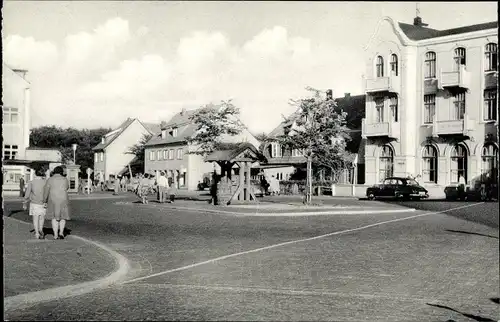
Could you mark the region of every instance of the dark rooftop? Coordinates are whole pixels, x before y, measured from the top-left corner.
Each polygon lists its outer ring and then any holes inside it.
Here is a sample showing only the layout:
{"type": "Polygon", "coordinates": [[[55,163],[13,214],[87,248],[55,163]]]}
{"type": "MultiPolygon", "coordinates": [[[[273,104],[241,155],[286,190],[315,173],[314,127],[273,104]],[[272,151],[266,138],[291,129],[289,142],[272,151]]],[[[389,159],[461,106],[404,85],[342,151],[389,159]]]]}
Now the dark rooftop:
{"type": "Polygon", "coordinates": [[[494,29],[498,28],[498,21],[491,22],[478,24],[449,29],[443,30],[438,30],[430,28],[419,26],[412,24],[408,24],[399,22],[399,26],[401,29],[409,39],[419,41],[417,40],[421,40],[441,37],[459,34],[490,29],[494,29]]]}

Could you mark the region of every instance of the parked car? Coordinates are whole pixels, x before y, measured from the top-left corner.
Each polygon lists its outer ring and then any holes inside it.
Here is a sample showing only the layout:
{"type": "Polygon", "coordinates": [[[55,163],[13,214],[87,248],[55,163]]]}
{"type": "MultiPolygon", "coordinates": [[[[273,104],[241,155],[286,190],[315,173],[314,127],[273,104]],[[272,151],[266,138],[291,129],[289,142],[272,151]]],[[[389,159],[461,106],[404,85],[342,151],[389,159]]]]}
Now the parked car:
{"type": "Polygon", "coordinates": [[[386,198],[409,199],[423,199],[429,197],[428,191],[423,187],[418,184],[414,179],[399,177],[391,177],[385,179],[382,184],[376,184],[371,187],[367,188],[366,193],[367,198],[370,200],[377,198],[386,198]]]}
{"type": "Polygon", "coordinates": [[[459,200],[466,201],[464,200],[475,201],[483,201],[497,199],[498,193],[498,189],[497,184],[487,184],[479,183],[472,186],[466,186],[460,190],[459,185],[451,185],[447,186],[444,190],[446,196],[446,200],[459,200]]]}

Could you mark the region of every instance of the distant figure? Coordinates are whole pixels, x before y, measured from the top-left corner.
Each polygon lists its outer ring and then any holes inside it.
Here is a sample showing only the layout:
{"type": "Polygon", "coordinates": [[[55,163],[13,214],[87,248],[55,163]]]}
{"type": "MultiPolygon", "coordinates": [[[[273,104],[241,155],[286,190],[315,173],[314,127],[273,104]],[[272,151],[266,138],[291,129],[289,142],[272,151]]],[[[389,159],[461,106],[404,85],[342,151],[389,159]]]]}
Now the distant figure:
{"type": "Polygon", "coordinates": [[[146,173],[140,180],[138,188],[138,194],[141,199],[143,204],[148,204],[148,196],[151,192],[152,191],[151,182],[149,176],[150,175],[146,173]]]}
{"type": "Polygon", "coordinates": [[[269,184],[264,174],[263,173],[260,177],[260,182],[261,188],[263,195],[267,195],[268,194],[269,184]]]}
{"type": "Polygon", "coordinates": [[[160,175],[157,181],[158,191],[159,197],[159,201],[160,203],[164,203],[166,198],[168,187],[168,180],[166,177],[164,172],[162,171],[161,170],[160,175]]]}
{"type": "Polygon", "coordinates": [[[127,190],[127,180],[126,176],[123,176],[120,181],[121,191],[126,192],[127,190]]]}
{"type": "Polygon", "coordinates": [[[64,231],[66,220],[70,220],[69,212],[68,191],[69,187],[68,180],[63,175],[64,170],[61,166],[57,166],[53,171],[53,176],[48,179],[44,188],[44,202],[47,203],[46,218],[52,220],[52,226],[54,234],[54,239],[64,239],[64,231]]]}
{"type": "Polygon", "coordinates": [[[118,175],[116,178],[115,176],[114,185],[114,190],[113,195],[118,195],[121,190],[121,179],[118,175]]]}
{"type": "Polygon", "coordinates": [[[271,194],[273,195],[277,194],[278,196],[280,192],[280,188],[278,179],[273,175],[272,176],[270,180],[270,186],[271,194]]]}
{"type": "Polygon", "coordinates": [[[214,172],[212,176],[212,180],[210,188],[210,192],[211,198],[210,203],[214,205],[218,205],[217,186],[218,181],[218,177],[216,173],[214,172]]]}
{"type": "Polygon", "coordinates": [[[46,211],[46,207],[44,203],[44,188],[46,183],[45,174],[43,170],[39,169],[35,171],[35,175],[34,179],[27,184],[24,203],[23,204],[23,209],[27,209],[27,203],[30,202],[29,209],[29,214],[32,218],[34,227],[35,235],[36,239],[43,239],[44,237],[43,229],[46,211]]]}
{"type": "Polygon", "coordinates": [[[19,182],[20,192],[20,197],[24,197],[25,181],[23,176],[22,175],[19,182]]]}
{"type": "Polygon", "coordinates": [[[465,192],[465,189],[466,181],[463,175],[461,175],[459,176],[458,187],[458,192],[461,197],[465,192]]]}

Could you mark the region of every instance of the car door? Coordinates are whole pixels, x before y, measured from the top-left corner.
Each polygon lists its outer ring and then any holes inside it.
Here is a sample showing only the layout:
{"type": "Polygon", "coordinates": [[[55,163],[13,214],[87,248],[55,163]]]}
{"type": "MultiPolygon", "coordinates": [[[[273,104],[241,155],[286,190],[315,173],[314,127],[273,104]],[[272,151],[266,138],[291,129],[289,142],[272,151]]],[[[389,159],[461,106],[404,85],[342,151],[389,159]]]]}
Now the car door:
{"type": "Polygon", "coordinates": [[[385,179],[382,184],[379,194],[382,197],[387,197],[391,195],[391,193],[390,195],[392,189],[391,187],[392,179],[385,179]]]}

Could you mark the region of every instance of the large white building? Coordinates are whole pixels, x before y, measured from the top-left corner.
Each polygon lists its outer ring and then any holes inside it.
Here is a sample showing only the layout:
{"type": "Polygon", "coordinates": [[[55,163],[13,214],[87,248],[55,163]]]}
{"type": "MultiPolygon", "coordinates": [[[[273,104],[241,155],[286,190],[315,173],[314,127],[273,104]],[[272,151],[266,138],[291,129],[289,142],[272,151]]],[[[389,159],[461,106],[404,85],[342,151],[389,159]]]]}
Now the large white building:
{"type": "Polygon", "coordinates": [[[419,182],[428,187],[431,194],[442,194],[445,186],[456,183],[462,175],[469,185],[474,185],[483,174],[496,170],[498,165],[498,144],[497,129],[498,115],[497,98],[498,56],[497,52],[498,34],[498,21],[446,30],[436,30],[427,27],[420,17],[416,17],[413,24],[400,23],[386,16],[379,23],[374,34],[366,47],[366,73],[364,81],[366,97],[366,116],[362,125],[362,136],[368,140],[365,150],[366,184],[378,183],[388,176],[420,176],[419,182]]]}

